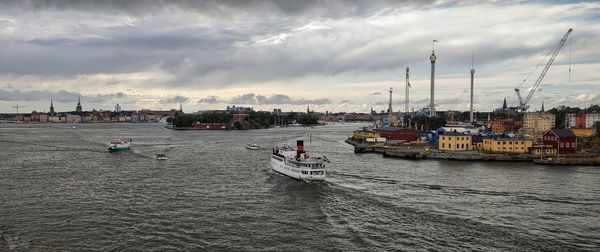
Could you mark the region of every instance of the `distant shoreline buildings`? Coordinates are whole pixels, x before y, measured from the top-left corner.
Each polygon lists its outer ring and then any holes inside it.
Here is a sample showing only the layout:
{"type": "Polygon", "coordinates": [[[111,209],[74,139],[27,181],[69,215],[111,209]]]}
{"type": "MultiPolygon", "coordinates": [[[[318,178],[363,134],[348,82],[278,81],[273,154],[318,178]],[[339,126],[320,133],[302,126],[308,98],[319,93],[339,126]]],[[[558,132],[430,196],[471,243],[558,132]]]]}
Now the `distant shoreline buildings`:
{"type": "Polygon", "coordinates": [[[56,112],[53,104],[53,100],[51,99],[49,113],[33,111],[30,113],[18,113],[14,114],[14,121],[23,122],[57,123],[106,123],[129,122],[157,122],[166,121],[166,117],[172,117],[183,113],[181,106],[180,106],[179,110],[175,109],[165,110],[152,110],[148,109],[134,110],[122,110],[119,104],[116,105],[114,111],[104,110],[100,110],[84,111],[79,97],[74,111],[56,112]]]}

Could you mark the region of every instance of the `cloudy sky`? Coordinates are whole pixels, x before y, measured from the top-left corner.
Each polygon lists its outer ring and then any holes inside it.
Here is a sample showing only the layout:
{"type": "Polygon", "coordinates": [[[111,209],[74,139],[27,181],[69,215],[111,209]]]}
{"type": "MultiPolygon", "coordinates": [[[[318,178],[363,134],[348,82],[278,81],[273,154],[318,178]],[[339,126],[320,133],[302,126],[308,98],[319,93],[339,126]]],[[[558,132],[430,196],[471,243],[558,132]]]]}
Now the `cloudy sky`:
{"type": "Polygon", "coordinates": [[[387,108],[388,88],[394,87],[395,110],[404,110],[405,69],[410,66],[412,90],[410,106],[417,109],[428,105],[431,41],[436,39],[436,103],[439,110],[467,110],[469,101],[469,72],[472,54],[475,60],[475,110],[486,111],[499,107],[505,97],[510,105],[517,105],[514,89],[519,86],[526,92],[540,73],[540,68],[522,85],[523,81],[570,27],[574,31],[531,101],[532,108],[539,108],[543,99],[547,108],[559,105],[584,106],[600,102],[600,2],[544,1],[460,1],[346,1],[342,0],[272,1],[143,1],[139,0],[89,1],[2,1],[0,11],[0,112],[15,112],[14,105],[22,106],[21,111],[47,111],[51,97],[58,111],[73,110],[80,95],[84,109],[113,109],[118,102],[123,109],[160,108],[177,108],[180,102],[186,112],[208,109],[221,109],[230,104],[251,106],[257,109],[305,110],[308,104],[315,110],[368,112],[372,107],[378,110],[387,108]],[[572,70],[569,80],[569,57],[572,70]]]}

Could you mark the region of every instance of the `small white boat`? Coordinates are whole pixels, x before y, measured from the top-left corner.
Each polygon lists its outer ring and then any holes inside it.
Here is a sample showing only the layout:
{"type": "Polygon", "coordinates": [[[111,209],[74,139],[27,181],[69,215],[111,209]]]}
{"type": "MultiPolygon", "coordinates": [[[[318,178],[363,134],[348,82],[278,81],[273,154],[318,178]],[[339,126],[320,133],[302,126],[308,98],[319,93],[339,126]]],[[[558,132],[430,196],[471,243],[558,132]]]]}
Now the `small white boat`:
{"type": "Polygon", "coordinates": [[[255,150],[259,150],[260,148],[261,147],[257,144],[254,144],[248,143],[246,146],[247,149],[255,150]]]}
{"type": "Polygon", "coordinates": [[[72,128],[74,129],[78,129],[79,128],[79,124],[77,123],[73,123],[72,128]]]}
{"type": "Polygon", "coordinates": [[[167,154],[158,153],[160,154],[156,154],[156,159],[159,160],[166,160],[168,159],[166,155],[167,154]]]}
{"type": "Polygon", "coordinates": [[[279,173],[296,179],[310,181],[321,181],[325,179],[326,173],[326,168],[325,164],[329,160],[324,156],[321,157],[317,156],[310,156],[304,151],[303,140],[297,140],[297,149],[287,146],[273,148],[273,151],[271,161],[272,170],[279,173]]]}
{"type": "Polygon", "coordinates": [[[125,140],[117,139],[113,139],[110,143],[108,150],[110,152],[116,152],[120,151],[129,150],[129,146],[132,140],[131,139],[125,140]]]}

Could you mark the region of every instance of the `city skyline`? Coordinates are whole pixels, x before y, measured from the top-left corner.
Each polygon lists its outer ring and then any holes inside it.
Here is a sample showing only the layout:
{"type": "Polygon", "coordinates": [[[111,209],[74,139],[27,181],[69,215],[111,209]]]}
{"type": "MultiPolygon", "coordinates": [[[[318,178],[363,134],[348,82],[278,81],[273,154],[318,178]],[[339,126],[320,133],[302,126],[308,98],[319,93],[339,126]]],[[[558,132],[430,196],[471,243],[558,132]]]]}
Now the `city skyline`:
{"type": "MultiPolygon", "coordinates": [[[[85,109],[112,110],[118,102],[124,109],[178,108],[181,102],[184,110],[221,109],[228,105],[251,106],[258,110],[280,109],[302,111],[309,105],[317,111],[364,112],[385,110],[389,104],[385,92],[391,87],[404,91],[404,69],[411,67],[411,107],[418,109],[428,106],[431,42],[436,39],[436,110],[469,110],[471,56],[475,55],[475,84],[474,111],[490,111],[501,106],[505,96],[510,107],[518,104],[514,90],[535,67],[567,29],[574,28],[573,33],[531,101],[532,110],[539,109],[543,100],[547,108],[563,105],[584,107],[600,102],[600,95],[589,91],[600,88],[600,79],[594,70],[600,68],[600,45],[594,42],[600,38],[599,3],[589,2],[487,2],[472,4],[448,1],[424,2],[377,1],[368,3],[336,1],[290,3],[282,1],[177,2],[173,3],[128,1],[83,2],[8,1],[0,12],[0,39],[4,44],[0,61],[0,112],[16,113],[14,106],[21,106],[18,112],[47,111],[52,98],[56,111],[71,111],[80,95],[85,109]],[[572,70],[569,77],[569,56],[572,70]]],[[[394,111],[404,111],[404,92],[394,92],[394,111]]],[[[523,92],[533,84],[529,82],[524,85],[523,92]]]]}

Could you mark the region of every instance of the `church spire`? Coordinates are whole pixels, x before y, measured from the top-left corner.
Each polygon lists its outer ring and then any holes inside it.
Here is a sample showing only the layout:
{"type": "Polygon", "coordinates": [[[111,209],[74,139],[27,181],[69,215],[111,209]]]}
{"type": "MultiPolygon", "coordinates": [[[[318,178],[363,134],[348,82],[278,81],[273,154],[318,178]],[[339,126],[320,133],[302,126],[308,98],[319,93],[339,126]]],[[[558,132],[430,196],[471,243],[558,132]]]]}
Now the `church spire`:
{"type": "Polygon", "coordinates": [[[502,109],[505,110],[507,109],[507,105],[506,98],[504,98],[502,109]]]}
{"type": "Polygon", "coordinates": [[[50,114],[54,114],[55,113],[53,104],[53,100],[51,97],[50,111],[49,112],[50,114]]]}
{"type": "Polygon", "coordinates": [[[541,112],[545,112],[544,105],[544,101],[542,100],[541,112]]]}
{"type": "Polygon", "coordinates": [[[82,112],[82,107],[80,101],[80,95],[78,98],[78,102],[76,106],[76,112],[82,112]]]}

